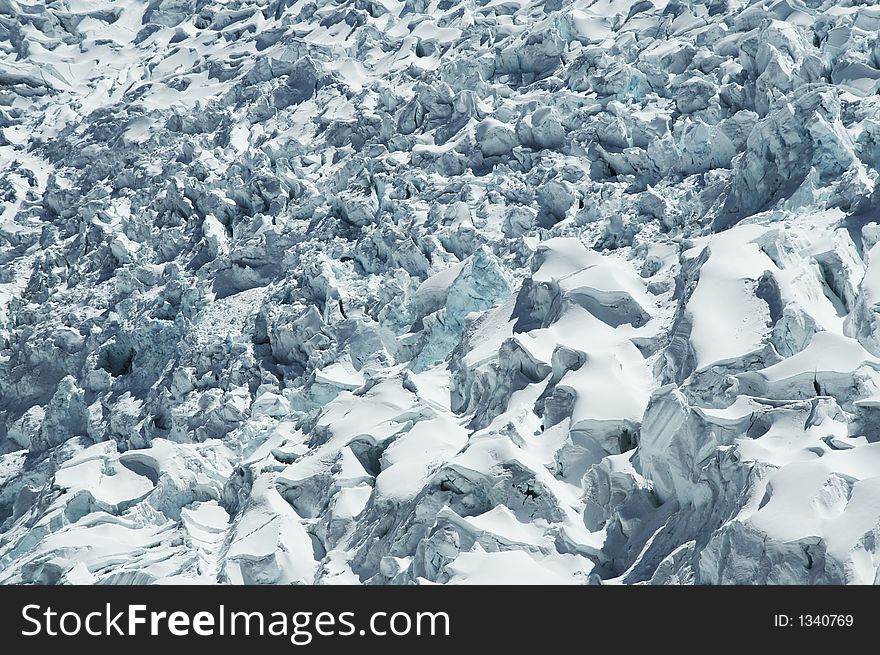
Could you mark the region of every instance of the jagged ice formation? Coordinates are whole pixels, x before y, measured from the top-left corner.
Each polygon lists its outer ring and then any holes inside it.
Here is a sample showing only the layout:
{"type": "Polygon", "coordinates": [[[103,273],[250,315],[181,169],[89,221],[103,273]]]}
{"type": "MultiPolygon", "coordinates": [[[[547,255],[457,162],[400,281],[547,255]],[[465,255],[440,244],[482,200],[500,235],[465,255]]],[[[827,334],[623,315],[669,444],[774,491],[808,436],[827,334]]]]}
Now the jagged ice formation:
{"type": "Polygon", "coordinates": [[[880,564],[880,238],[880,5],[856,0],[54,0],[0,0],[0,583],[117,583],[873,583],[880,564]]]}

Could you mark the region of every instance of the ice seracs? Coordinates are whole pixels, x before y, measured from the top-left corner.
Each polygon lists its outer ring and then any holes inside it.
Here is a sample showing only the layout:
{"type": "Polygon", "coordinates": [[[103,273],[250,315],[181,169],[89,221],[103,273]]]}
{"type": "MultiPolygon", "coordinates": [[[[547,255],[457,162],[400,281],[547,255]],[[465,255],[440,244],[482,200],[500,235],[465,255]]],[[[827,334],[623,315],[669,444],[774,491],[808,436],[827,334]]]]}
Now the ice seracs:
{"type": "Polygon", "coordinates": [[[736,0],[520,2],[236,0],[60,0],[50,3],[0,0],[0,583],[470,584],[475,583],[871,583],[877,579],[880,382],[878,175],[880,168],[880,10],[867,2],[736,0]]]}

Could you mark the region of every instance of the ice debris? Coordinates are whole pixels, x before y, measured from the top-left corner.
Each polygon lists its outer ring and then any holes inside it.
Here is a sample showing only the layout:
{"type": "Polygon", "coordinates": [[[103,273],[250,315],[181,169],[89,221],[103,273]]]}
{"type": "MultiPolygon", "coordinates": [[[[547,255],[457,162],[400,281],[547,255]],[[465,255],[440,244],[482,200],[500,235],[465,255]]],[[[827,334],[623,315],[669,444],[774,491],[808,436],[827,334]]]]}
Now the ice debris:
{"type": "Polygon", "coordinates": [[[880,224],[880,6],[857,0],[486,1],[480,0],[58,0],[50,3],[0,0],[0,583],[591,583],[871,583],[880,579],[880,224]]]}

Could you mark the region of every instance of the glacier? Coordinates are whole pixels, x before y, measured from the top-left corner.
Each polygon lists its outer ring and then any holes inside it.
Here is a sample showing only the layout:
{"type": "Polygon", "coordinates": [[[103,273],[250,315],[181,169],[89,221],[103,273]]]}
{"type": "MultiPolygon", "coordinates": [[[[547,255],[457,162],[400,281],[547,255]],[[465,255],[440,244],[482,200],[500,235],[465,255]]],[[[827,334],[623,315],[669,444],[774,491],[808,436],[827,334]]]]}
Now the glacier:
{"type": "Polygon", "coordinates": [[[865,0],[0,0],[0,584],[872,584],[880,580],[880,8],[865,0]]]}

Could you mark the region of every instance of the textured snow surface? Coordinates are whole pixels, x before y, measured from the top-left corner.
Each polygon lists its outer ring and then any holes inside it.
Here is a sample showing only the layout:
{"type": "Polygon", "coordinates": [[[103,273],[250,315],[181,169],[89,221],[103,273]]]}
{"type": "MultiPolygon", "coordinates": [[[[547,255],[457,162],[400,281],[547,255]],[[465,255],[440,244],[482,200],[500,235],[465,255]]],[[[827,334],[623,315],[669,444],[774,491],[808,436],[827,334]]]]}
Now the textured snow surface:
{"type": "Polygon", "coordinates": [[[246,0],[0,0],[0,583],[451,583],[873,583],[880,563],[880,8],[871,0],[246,0]]]}

